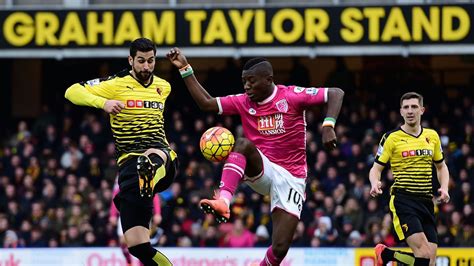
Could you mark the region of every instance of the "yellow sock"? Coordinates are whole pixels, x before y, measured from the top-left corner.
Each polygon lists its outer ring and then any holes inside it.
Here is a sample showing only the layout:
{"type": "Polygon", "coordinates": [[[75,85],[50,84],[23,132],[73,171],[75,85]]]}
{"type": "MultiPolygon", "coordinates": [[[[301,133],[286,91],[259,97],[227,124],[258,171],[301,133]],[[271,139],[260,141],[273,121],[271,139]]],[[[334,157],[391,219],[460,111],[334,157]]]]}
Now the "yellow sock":
{"type": "Polygon", "coordinates": [[[414,265],[415,261],[413,254],[409,253],[407,253],[399,251],[395,251],[394,256],[394,258],[398,261],[411,266],[412,265],[414,265]]]}
{"type": "Polygon", "coordinates": [[[159,251],[157,249],[157,251],[154,257],[153,256],[153,261],[154,261],[160,266],[172,266],[172,264],[170,260],[163,254],[159,251]]]}

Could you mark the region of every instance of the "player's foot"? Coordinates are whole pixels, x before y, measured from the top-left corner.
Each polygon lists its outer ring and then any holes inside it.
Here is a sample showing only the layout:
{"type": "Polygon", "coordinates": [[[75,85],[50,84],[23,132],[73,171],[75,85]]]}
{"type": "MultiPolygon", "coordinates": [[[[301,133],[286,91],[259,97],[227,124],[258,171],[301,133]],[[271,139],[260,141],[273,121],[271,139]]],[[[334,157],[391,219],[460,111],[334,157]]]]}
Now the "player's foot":
{"type": "Polygon", "coordinates": [[[140,196],[143,197],[152,197],[153,193],[153,179],[156,172],[156,165],[152,162],[148,156],[144,155],[140,155],[137,159],[137,169],[139,180],[139,188],[140,196]]]}
{"type": "Polygon", "coordinates": [[[384,261],[383,263],[382,254],[383,251],[386,247],[386,245],[382,244],[377,244],[374,250],[375,250],[375,265],[378,266],[382,266],[387,264],[384,261]]]}
{"type": "Polygon", "coordinates": [[[218,223],[227,223],[230,218],[230,211],[229,207],[224,200],[225,199],[218,199],[216,194],[213,200],[205,199],[201,200],[200,202],[200,206],[202,210],[206,213],[214,215],[215,218],[218,223]]]}

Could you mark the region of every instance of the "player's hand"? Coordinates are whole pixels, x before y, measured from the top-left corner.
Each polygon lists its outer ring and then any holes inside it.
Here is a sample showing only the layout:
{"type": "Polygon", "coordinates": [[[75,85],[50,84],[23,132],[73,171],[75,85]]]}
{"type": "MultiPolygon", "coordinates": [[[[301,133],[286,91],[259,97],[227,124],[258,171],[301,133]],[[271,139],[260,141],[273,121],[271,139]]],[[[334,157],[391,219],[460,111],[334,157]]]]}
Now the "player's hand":
{"type": "Polygon", "coordinates": [[[116,115],[121,112],[122,109],[126,107],[125,106],[123,102],[116,100],[107,100],[105,103],[103,108],[107,113],[116,115]]]}
{"type": "Polygon", "coordinates": [[[333,127],[330,127],[326,126],[322,128],[322,140],[323,144],[326,149],[331,150],[335,149],[337,146],[337,140],[335,131],[333,127]]]}
{"type": "Polygon", "coordinates": [[[186,58],[179,48],[175,47],[170,49],[166,56],[174,66],[180,69],[188,65],[187,59],[186,58]]]}
{"type": "Polygon", "coordinates": [[[439,195],[436,199],[436,201],[438,204],[443,203],[448,203],[450,201],[450,197],[447,189],[441,188],[439,188],[438,191],[439,195]]]}
{"type": "Polygon", "coordinates": [[[373,197],[377,197],[377,196],[382,194],[382,185],[381,181],[377,181],[377,183],[375,184],[372,183],[371,186],[370,195],[373,197]]]}

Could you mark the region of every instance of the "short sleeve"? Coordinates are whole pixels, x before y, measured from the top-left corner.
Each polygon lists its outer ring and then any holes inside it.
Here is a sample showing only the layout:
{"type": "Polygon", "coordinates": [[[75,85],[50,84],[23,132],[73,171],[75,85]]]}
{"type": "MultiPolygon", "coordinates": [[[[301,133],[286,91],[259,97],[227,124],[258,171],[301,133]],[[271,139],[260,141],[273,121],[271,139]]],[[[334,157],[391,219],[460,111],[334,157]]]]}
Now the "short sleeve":
{"type": "Polygon", "coordinates": [[[384,134],[379,144],[379,145],[375,159],[375,162],[385,166],[390,160],[392,154],[393,144],[392,138],[391,138],[386,134],[384,134]]]}
{"type": "Polygon", "coordinates": [[[308,88],[296,86],[289,86],[288,89],[287,97],[290,103],[298,109],[302,109],[306,108],[310,106],[319,105],[327,102],[328,96],[328,88],[322,88],[308,87],[308,88]]]}
{"type": "Polygon", "coordinates": [[[220,115],[230,115],[239,114],[239,107],[245,99],[244,100],[245,95],[241,94],[237,94],[239,95],[231,95],[223,97],[218,97],[216,98],[219,110],[218,113],[220,115]]]}
{"type": "Polygon", "coordinates": [[[439,135],[435,132],[435,145],[434,149],[433,160],[435,163],[439,163],[443,161],[444,159],[444,154],[443,152],[441,143],[439,135]]]}

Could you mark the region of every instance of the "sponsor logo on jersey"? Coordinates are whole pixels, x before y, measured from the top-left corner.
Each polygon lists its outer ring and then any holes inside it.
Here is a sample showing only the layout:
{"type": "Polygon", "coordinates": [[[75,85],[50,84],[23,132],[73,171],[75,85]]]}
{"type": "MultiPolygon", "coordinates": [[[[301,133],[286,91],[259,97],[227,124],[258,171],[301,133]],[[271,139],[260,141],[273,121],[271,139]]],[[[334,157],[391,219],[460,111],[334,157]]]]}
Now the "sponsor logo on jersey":
{"type": "Polygon", "coordinates": [[[421,156],[428,156],[432,157],[433,155],[433,150],[425,149],[420,149],[416,150],[402,151],[402,157],[406,157],[421,156]]]}
{"type": "Polygon", "coordinates": [[[258,122],[257,128],[260,133],[260,134],[267,135],[274,135],[286,133],[284,125],[283,114],[279,113],[277,114],[270,115],[264,116],[259,116],[258,119],[257,124],[258,122]]]}
{"type": "Polygon", "coordinates": [[[278,110],[279,111],[283,113],[286,113],[288,110],[288,104],[286,100],[287,99],[283,99],[279,101],[276,104],[276,106],[278,110]]]}
{"type": "Polygon", "coordinates": [[[252,108],[249,109],[249,114],[254,115],[256,114],[256,110],[252,108]]]}
{"type": "Polygon", "coordinates": [[[140,108],[157,109],[162,110],[164,109],[164,105],[162,102],[152,101],[134,100],[128,100],[126,101],[128,109],[129,108],[140,108]]]}
{"type": "Polygon", "coordinates": [[[162,95],[162,91],[158,86],[156,89],[157,93],[161,96],[162,95]]]}

